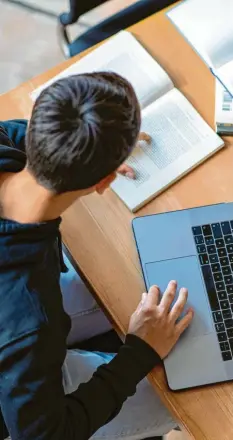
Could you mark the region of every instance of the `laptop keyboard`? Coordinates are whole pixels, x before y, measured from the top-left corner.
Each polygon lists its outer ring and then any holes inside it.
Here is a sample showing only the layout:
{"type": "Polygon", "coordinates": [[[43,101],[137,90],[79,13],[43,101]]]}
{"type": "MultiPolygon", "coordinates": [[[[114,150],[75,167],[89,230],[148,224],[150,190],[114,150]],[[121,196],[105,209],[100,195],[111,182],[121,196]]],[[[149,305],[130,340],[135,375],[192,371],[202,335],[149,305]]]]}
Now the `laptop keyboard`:
{"type": "Polygon", "coordinates": [[[222,355],[223,361],[227,361],[233,359],[233,221],[226,221],[226,222],[210,224],[193,227],[192,230],[201,267],[212,311],[212,315],[215,326],[222,355]]]}

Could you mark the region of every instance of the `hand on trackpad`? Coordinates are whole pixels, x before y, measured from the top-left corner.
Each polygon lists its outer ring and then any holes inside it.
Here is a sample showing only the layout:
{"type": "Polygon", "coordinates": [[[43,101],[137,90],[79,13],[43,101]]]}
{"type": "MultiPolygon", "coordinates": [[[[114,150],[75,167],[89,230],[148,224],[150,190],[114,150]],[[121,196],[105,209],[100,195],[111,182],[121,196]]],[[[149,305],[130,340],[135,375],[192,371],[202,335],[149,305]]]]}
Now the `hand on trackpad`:
{"type": "Polygon", "coordinates": [[[168,282],[172,279],[176,280],[178,284],[178,290],[182,287],[186,287],[189,293],[188,297],[187,308],[192,307],[195,312],[193,321],[188,330],[189,334],[190,335],[195,337],[212,332],[213,330],[209,309],[208,300],[205,292],[205,288],[203,283],[198,261],[196,256],[189,256],[187,257],[177,258],[175,259],[149,263],[146,264],[146,272],[148,284],[149,286],[154,285],[158,285],[162,293],[164,292],[167,286],[168,282]]]}

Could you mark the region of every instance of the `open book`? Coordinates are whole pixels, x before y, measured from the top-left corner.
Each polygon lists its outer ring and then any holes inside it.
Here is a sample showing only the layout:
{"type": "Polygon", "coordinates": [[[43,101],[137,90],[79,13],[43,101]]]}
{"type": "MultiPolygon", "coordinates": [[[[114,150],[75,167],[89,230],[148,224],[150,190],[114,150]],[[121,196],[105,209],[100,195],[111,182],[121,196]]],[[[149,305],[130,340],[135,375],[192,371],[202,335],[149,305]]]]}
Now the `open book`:
{"type": "Polygon", "coordinates": [[[209,67],[213,74],[233,97],[233,27],[232,23],[233,15],[233,0],[185,0],[169,11],[167,15],[174,24],[189,42],[209,67]]]}
{"type": "Polygon", "coordinates": [[[36,98],[44,87],[59,78],[74,74],[93,71],[108,70],[117,72],[128,79],[134,87],[142,108],[142,130],[149,134],[152,139],[151,144],[140,142],[127,161],[136,171],[136,179],[132,180],[119,175],[111,187],[131,210],[135,211],[189,171],[213,154],[223,146],[223,142],[207,124],[187,100],[174,86],[168,75],[131,34],[126,31],[122,31],[91,53],[33,92],[32,97],[36,98]]]}

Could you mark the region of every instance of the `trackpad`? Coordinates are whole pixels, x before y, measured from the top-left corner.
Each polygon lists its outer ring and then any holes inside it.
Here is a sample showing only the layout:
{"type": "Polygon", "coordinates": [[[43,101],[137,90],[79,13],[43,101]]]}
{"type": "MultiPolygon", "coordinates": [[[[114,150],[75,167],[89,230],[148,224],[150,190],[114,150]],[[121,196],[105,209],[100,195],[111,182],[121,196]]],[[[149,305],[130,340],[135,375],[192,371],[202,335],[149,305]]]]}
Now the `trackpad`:
{"type": "Polygon", "coordinates": [[[149,286],[156,284],[160,287],[162,293],[164,292],[170,280],[175,280],[179,283],[177,293],[181,287],[186,287],[189,293],[187,306],[186,309],[191,306],[195,310],[195,315],[192,324],[188,330],[189,336],[197,336],[213,332],[213,328],[208,301],[206,294],[198,261],[196,255],[187,257],[150,263],[146,263],[146,273],[149,286]]]}

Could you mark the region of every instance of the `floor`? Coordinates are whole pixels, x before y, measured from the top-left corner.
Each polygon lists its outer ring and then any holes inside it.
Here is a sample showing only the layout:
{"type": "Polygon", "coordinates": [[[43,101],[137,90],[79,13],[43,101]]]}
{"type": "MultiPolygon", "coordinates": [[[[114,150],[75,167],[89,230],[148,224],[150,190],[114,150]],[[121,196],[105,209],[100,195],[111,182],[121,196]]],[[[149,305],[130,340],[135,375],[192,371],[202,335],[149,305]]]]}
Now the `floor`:
{"type": "MultiPolygon", "coordinates": [[[[60,50],[57,39],[57,22],[56,17],[35,12],[29,9],[18,5],[21,1],[13,0],[0,0],[0,94],[9,90],[21,83],[63,61],[63,56],[60,50]]],[[[86,14],[80,20],[80,24],[71,26],[69,30],[72,38],[81,33],[86,28],[96,23],[109,15],[109,12],[113,13],[118,10],[124,7],[125,4],[131,4],[135,0],[112,0],[105,3],[104,7],[98,8],[86,14]]],[[[42,10],[54,13],[56,15],[68,9],[68,0],[20,0],[26,5],[34,7],[38,7],[42,10]]]]}
{"type": "MultiPolygon", "coordinates": [[[[30,8],[20,6],[18,0],[0,0],[0,94],[6,92],[34,76],[39,74],[60,62],[64,59],[57,42],[57,24],[55,15],[67,9],[68,0],[20,0],[30,8]],[[30,7],[39,7],[41,10],[49,13],[49,15],[33,11],[30,7]]],[[[84,28],[98,22],[109,15],[134,2],[134,0],[110,0],[102,7],[92,11],[84,16],[80,21],[80,25],[74,25],[71,29],[71,35],[75,36],[82,32],[84,28]]],[[[172,432],[165,440],[186,440],[180,433],[172,432]]]]}

